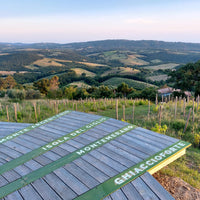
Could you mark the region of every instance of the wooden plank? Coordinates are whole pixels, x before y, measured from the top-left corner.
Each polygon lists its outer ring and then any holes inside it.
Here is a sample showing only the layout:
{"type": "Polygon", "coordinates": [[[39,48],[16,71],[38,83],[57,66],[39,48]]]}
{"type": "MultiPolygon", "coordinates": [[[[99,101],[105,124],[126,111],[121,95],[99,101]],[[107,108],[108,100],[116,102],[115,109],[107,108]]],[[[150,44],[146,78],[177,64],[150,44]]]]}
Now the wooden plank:
{"type": "Polygon", "coordinates": [[[52,173],[48,175],[47,175],[43,178],[57,194],[59,194],[60,197],[65,200],[71,200],[77,196],[75,192],[68,187],[64,182],[53,173],[52,173]]]}
{"type": "Polygon", "coordinates": [[[138,178],[133,181],[132,182],[133,185],[143,198],[144,199],[148,199],[159,200],[159,197],[158,199],[157,194],[156,196],[148,186],[147,188],[147,185],[142,181],[140,177],[138,178]]]}
{"type": "Polygon", "coordinates": [[[31,185],[28,185],[24,187],[19,190],[19,192],[23,198],[23,200],[43,200],[41,197],[31,185]]]}
{"type": "Polygon", "coordinates": [[[170,145],[159,142],[153,140],[153,138],[149,138],[144,136],[138,135],[132,133],[128,133],[125,135],[132,137],[133,139],[137,139],[142,141],[146,141],[145,142],[161,149],[163,148],[167,148],[166,147],[171,145],[170,143],[170,145]]]}
{"type": "Polygon", "coordinates": [[[31,143],[32,146],[31,146],[28,148],[20,144],[16,143],[12,141],[7,141],[9,142],[4,143],[4,147],[5,146],[13,150],[14,151],[21,152],[19,153],[25,154],[31,151],[31,148],[34,148],[35,145],[31,143]]]}
{"type": "Polygon", "coordinates": [[[135,137],[131,137],[127,134],[122,136],[123,137],[124,137],[128,139],[128,140],[132,142],[133,145],[135,145],[135,143],[139,144],[140,146],[144,146],[147,151],[151,151],[154,152],[159,151],[165,148],[163,147],[158,147],[153,144],[146,142],[146,139],[145,141],[137,138],[138,137],[133,138],[135,137]]]}
{"type": "Polygon", "coordinates": [[[73,162],[83,170],[88,173],[99,182],[101,183],[108,179],[110,177],[108,176],[104,173],[98,170],[98,169],[91,165],[87,162],[81,158],[74,160],[73,162]]]}
{"type": "Polygon", "coordinates": [[[174,143],[179,141],[179,140],[165,135],[154,132],[140,127],[136,128],[136,130],[149,134],[162,138],[168,140],[166,141],[170,141],[174,143]]]}
{"type": "Polygon", "coordinates": [[[117,141],[129,146],[130,147],[132,147],[137,150],[143,153],[148,155],[149,156],[158,151],[145,146],[144,144],[140,142],[138,144],[138,141],[133,142],[133,140],[131,140],[127,137],[119,137],[121,138],[117,138],[113,141],[117,141]]]}
{"type": "Polygon", "coordinates": [[[134,148],[134,146],[131,147],[118,141],[114,140],[115,141],[111,141],[110,144],[111,144],[117,148],[123,149],[125,151],[136,156],[141,159],[145,159],[148,158],[148,155],[134,148]]]}
{"type": "Polygon", "coordinates": [[[114,153],[119,155],[128,160],[133,161],[134,161],[135,163],[140,162],[144,159],[142,159],[136,156],[134,151],[132,149],[132,153],[130,153],[120,148],[115,146],[110,143],[106,144],[103,146],[108,149],[114,153]]]}
{"type": "Polygon", "coordinates": [[[171,142],[163,138],[150,134],[149,134],[139,131],[137,129],[130,132],[133,133],[135,135],[139,135],[152,140],[155,142],[156,142],[170,146],[170,145],[174,143],[175,142],[171,142]]]}
{"type": "Polygon", "coordinates": [[[61,197],[57,196],[59,195],[57,194],[56,193],[48,184],[45,184],[47,183],[43,181],[45,180],[39,179],[35,181],[32,184],[32,185],[37,191],[43,199],[47,200],[51,200],[53,199],[57,200],[61,200],[61,197]]]}
{"type": "Polygon", "coordinates": [[[54,171],[54,173],[64,182],[68,184],[68,188],[69,187],[78,195],[79,195],[87,191],[88,191],[89,188],[87,187],[82,183],[75,177],[66,170],[64,168],[60,168],[54,171]]]}
{"type": "Polygon", "coordinates": [[[144,200],[137,190],[135,188],[133,185],[133,184],[130,183],[128,184],[121,188],[121,189],[125,194],[127,196],[128,200],[144,200]]]}
{"type": "Polygon", "coordinates": [[[15,151],[12,149],[11,149],[4,145],[1,145],[0,150],[0,152],[6,155],[10,155],[10,157],[15,158],[16,158],[22,155],[22,153],[20,153],[16,151],[15,151]]]}
{"type": "Polygon", "coordinates": [[[141,176],[141,178],[147,185],[160,199],[165,200],[174,200],[174,198],[163,188],[159,182],[155,179],[147,172],[141,176]]]}
{"type": "Polygon", "coordinates": [[[137,163],[133,161],[126,158],[121,155],[116,153],[117,152],[114,152],[109,149],[104,147],[100,147],[100,148],[96,150],[103,154],[109,157],[119,163],[127,167],[129,167],[136,164],[137,163]]]}
{"type": "Polygon", "coordinates": [[[118,190],[116,191],[110,195],[113,200],[129,200],[125,195],[122,190],[118,190]]]}
{"type": "Polygon", "coordinates": [[[102,161],[102,162],[106,164],[115,170],[119,172],[121,172],[125,170],[126,168],[124,165],[120,164],[109,157],[95,150],[89,153],[89,155],[91,155],[102,161]]]}
{"type": "Polygon", "coordinates": [[[20,194],[18,193],[20,192],[15,192],[11,194],[6,197],[5,196],[5,200],[24,200],[20,194]]]}
{"type": "Polygon", "coordinates": [[[118,173],[119,172],[113,169],[113,168],[102,162],[102,160],[100,160],[88,154],[87,154],[83,156],[82,155],[82,159],[86,161],[95,167],[99,170],[103,172],[107,175],[111,177],[117,175],[118,173]]]}
{"type": "Polygon", "coordinates": [[[83,183],[89,188],[92,188],[98,185],[99,183],[95,178],[90,175],[91,174],[87,172],[82,169],[73,162],[68,164],[64,166],[64,168],[78,179],[83,183]]]}

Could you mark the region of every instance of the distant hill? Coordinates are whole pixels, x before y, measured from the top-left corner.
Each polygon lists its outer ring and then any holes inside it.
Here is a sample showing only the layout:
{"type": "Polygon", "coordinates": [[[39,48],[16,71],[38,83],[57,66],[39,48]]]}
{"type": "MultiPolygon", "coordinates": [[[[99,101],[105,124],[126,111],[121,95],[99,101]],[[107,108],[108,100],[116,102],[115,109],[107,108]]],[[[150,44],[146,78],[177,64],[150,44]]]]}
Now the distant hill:
{"type": "Polygon", "coordinates": [[[98,41],[80,42],[63,44],[55,43],[34,43],[30,44],[22,43],[0,43],[0,50],[3,49],[21,49],[25,48],[46,49],[86,49],[84,48],[92,49],[96,49],[105,51],[116,50],[125,50],[146,49],[167,49],[180,51],[200,51],[200,43],[195,43],[173,42],[168,42],[152,40],[102,40],[98,41]]]}
{"type": "Polygon", "coordinates": [[[150,40],[103,40],[99,41],[81,42],[64,44],[52,43],[35,43],[31,44],[15,43],[0,43],[0,72],[4,77],[11,73],[13,74],[16,81],[21,84],[33,82],[46,77],[50,77],[53,75],[64,76],[63,74],[70,73],[68,80],[64,80],[67,84],[76,81],[85,81],[91,85],[95,84],[97,85],[111,78],[118,78],[113,80],[119,81],[119,78],[128,78],[136,80],[140,80],[159,85],[163,85],[168,73],[181,67],[188,63],[200,61],[200,43],[167,42],[150,40]],[[165,77],[165,79],[157,78],[157,76],[161,77],[165,77]]]}

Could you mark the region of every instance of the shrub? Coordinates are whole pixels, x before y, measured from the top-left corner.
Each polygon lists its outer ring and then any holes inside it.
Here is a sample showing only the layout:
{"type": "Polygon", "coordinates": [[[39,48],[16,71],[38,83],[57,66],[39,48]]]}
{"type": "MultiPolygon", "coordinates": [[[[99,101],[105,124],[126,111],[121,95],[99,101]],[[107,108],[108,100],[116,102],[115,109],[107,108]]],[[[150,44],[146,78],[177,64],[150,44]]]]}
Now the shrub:
{"type": "Polygon", "coordinates": [[[200,143],[200,134],[196,134],[198,133],[194,134],[194,145],[197,147],[199,147],[200,143]]]}
{"type": "Polygon", "coordinates": [[[183,131],[185,126],[185,120],[181,119],[178,119],[173,122],[172,123],[172,127],[175,131],[177,134],[179,131],[183,131]]]}
{"type": "Polygon", "coordinates": [[[5,97],[5,93],[7,93],[3,90],[1,90],[0,93],[0,97],[5,97]]]}
{"type": "Polygon", "coordinates": [[[156,125],[155,126],[151,128],[151,130],[156,132],[159,133],[166,134],[167,128],[168,128],[167,125],[165,125],[161,126],[156,123],[156,125]]]}
{"type": "Polygon", "coordinates": [[[26,94],[24,90],[20,90],[12,89],[10,90],[8,90],[7,93],[9,98],[13,99],[17,99],[21,100],[25,99],[26,94]]]}
{"type": "Polygon", "coordinates": [[[26,99],[37,99],[41,98],[41,92],[40,94],[39,90],[36,90],[30,89],[26,91],[26,99]]]}

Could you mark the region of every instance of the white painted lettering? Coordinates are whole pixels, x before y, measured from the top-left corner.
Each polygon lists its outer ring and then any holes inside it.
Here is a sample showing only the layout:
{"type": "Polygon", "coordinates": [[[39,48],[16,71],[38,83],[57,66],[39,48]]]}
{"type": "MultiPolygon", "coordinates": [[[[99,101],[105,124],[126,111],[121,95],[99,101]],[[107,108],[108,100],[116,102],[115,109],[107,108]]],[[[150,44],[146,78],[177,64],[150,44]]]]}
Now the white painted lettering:
{"type": "Polygon", "coordinates": [[[116,178],[114,182],[115,182],[115,184],[119,185],[123,183],[124,181],[122,179],[118,178],[116,178]]]}

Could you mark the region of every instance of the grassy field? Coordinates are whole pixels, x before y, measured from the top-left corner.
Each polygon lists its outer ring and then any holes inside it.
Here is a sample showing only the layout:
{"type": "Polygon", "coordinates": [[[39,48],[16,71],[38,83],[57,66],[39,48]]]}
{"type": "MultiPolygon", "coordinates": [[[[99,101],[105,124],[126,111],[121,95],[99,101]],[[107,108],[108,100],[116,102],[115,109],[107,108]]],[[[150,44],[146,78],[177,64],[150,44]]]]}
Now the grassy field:
{"type": "Polygon", "coordinates": [[[140,72],[139,70],[128,67],[115,67],[117,68],[112,68],[112,69],[105,72],[100,76],[105,76],[115,74],[126,75],[130,75],[135,74],[140,72]]]}
{"type": "Polygon", "coordinates": [[[91,86],[83,82],[79,81],[80,82],[75,82],[68,84],[71,86],[77,86],[79,88],[87,88],[91,87],[91,86]]]}
{"type": "Polygon", "coordinates": [[[142,56],[137,54],[133,52],[125,51],[107,51],[109,52],[104,52],[104,59],[108,61],[111,60],[118,60],[126,65],[148,65],[149,63],[143,60],[142,61],[142,56]]]}
{"type": "Polygon", "coordinates": [[[181,64],[171,63],[167,63],[169,64],[164,64],[152,66],[145,66],[144,68],[150,69],[153,70],[157,70],[161,69],[164,70],[169,69],[173,69],[181,64]]]}
{"type": "Polygon", "coordinates": [[[78,76],[81,76],[83,72],[84,73],[86,74],[86,76],[94,77],[95,75],[95,73],[93,73],[87,70],[80,68],[72,68],[71,70],[75,71],[78,76]]]}
{"type": "Polygon", "coordinates": [[[103,82],[102,84],[113,87],[116,87],[123,82],[129,85],[129,87],[133,87],[135,89],[139,90],[143,89],[147,87],[155,87],[157,86],[153,85],[143,82],[130,79],[124,78],[119,78],[117,77],[115,78],[116,77],[109,79],[103,82]]]}
{"type": "MultiPolygon", "coordinates": [[[[183,100],[177,101],[177,107],[176,102],[172,101],[165,103],[161,103],[158,105],[151,101],[150,105],[148,100],[135,100],[119,99],[119,120],[123,119],[123,113],[122,106],[125,105],[125,120],[138,126],[148,129],[193,143],[193,147],[190,147],[187,151],[186,155],[164,168],[159,172],[161,173],[182,178],[184,180],[196,188],[200,189],[200,150],[198,146],[200,139],[200,108],[197,109],[197,104],[195,101],[194,114],[191,115],[188,126],[184,134],[183,131],[189,111],[189,110],[194,105],[192,101],[186,103],[185,110],[185,117],[184,114],[183,100]],[[162,114],[159,118],[159,107],[162,106],[162,114]],[[133,116],[133,104],[135,112],[133,116]],[[175,113],[175,106],[176,108],[176,116],[175,113]]],[[[115,103],[115,99],[104,99],[94,100],[94,99],[74,101],[70,101],[66,99],[60,100],[49,100],[45,99],[37,100],[29,100],[17,102],[12,102],[7,99],[0,99],[0,121],[11,121],[15,122],[34,123],[45,119],[65,110],[76,110],[116,118],[115,103]],[[15,111],[14,107],[16,107],[17,112],[15,115],[15,111]],[[36,106],[34,110],[34,102],[36,106]]]]}
{"type": "Polygon", "coordinates": [[[41,67],[56,66],[60,67],[64,66],[60,63],[58,63],[56,59],[48,58],[43,58],[43,59],[35,61],[34,63],[33,61],[33,65],[37,65],[41,67]]]}
{"type": "Polygon", "coordinates": [[[168,75],[163,74],[163,75],[150,76],[146,78],[149,79],[153,81],[161,81],[161,80],[165,81],[169,78],[168,75]]]}

